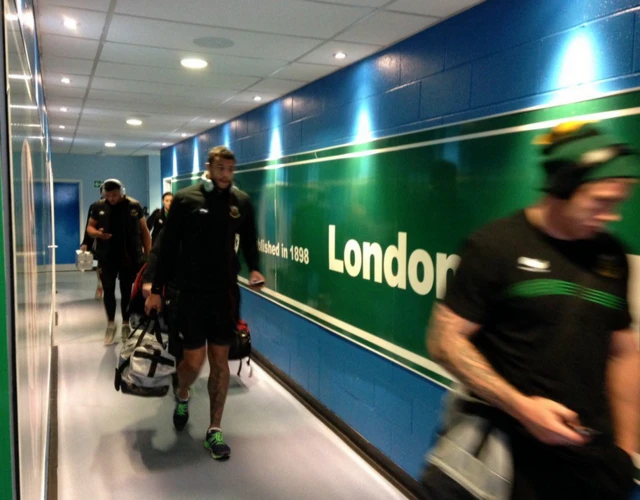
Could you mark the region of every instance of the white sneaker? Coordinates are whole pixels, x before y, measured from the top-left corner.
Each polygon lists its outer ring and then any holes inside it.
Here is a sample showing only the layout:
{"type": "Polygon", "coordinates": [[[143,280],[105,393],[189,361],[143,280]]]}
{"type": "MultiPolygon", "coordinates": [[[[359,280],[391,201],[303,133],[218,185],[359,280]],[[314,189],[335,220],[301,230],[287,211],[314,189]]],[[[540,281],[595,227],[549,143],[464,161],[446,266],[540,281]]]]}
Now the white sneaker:
{"type": "Polygon", "coordinates": [[[131,333],[131,329],[129,325],[130,324],[123,324],[121,328],[121,340],[124,344],[129,337],[131,333]]]}
{"type": "Polygon", "coordinates": [[[114,323],[113,325],[108,325],[105,333],[104,342],[104,346],[108,346],[114,343],[115,335],[116,335],[117,327],[114,323]]]}

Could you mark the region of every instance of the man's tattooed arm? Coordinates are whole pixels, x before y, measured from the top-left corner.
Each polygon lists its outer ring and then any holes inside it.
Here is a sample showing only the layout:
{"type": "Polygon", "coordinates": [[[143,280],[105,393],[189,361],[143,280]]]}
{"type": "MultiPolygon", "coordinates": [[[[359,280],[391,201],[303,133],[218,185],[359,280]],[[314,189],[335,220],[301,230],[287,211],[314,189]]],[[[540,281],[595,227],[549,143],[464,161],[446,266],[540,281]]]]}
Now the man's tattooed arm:
{"type": "Polygon", "coordinates": [[[470,341],[470,337],[480,329],[481,325],[465,320],[442,304],[436,304],[433,309],[431,321],[427,331],[427,345],[432,358],[459,379],[466,387],[488,403],[518,418],[520,414],[522,404],[527,398],[496,372],[487,360],[470,341]]]}

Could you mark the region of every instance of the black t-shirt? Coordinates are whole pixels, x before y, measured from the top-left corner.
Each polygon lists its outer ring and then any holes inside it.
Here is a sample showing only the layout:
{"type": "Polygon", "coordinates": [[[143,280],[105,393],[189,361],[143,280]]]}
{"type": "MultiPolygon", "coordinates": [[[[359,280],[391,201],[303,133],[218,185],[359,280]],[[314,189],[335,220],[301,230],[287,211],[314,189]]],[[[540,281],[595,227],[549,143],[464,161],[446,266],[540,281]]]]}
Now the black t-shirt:
{"type": "Polygon", "coordinates": [[[612,433],[612,424],[605,384],[605,374],[612,332],[628,327],[631,320],[626,299],[627,293],[628,267],[624,248],[611,236],[605,233],[591,240],[566,241],[552,238],[533,226],[522,211],[513,216],[490,223],[469,238],[461,255],[462,260],[444,303],[458,315],[483,327],[471,340],[499,374],[524,394],[549,398],[577,412],[583,424],[608,434],[612,433]]]}

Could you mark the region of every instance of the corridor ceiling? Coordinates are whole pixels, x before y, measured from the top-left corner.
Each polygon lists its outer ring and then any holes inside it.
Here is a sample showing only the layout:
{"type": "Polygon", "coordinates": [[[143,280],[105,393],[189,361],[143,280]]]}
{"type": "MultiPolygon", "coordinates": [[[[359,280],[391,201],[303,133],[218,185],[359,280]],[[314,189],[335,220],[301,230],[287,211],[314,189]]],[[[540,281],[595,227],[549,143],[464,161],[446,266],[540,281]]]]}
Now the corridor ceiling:
{"type": "Polygon", "coordinates": [[[38,0],[36,8],[37,26],[42,62],[53,153],[135,155],[157,155],[161,149],[231,119],[383,49],[480,2],[475,0],[100,0],[38,0]],[[181,66],[181,60],[188,57],[204,59],[209,65],[201,70],[189,70],[181,66]],[[127,119],[139,119],[143,125],[135,126],[126,124],[127,119]],[[343,60],[334,58],[339,51],[347,54],[343,60]],[[106,141],[116,143],[116,147],[105,148],[106,141]]]}

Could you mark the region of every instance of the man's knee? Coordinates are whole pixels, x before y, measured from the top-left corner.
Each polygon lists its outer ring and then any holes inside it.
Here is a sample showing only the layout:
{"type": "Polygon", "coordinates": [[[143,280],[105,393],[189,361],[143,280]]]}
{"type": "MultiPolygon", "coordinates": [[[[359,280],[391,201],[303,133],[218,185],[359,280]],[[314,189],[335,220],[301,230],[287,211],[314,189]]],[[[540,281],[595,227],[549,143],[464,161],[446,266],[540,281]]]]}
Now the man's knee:
{"type": "Polygon", "coordinates": [[[219,372],[228,372],[229,370],[228,360],[229,352],[229,346],[222,346],[210,344],[208,348],[208,354],[210,366],[211,370],[215,370],[219,372]]]}
{"type": "Polygon", "coordinates": [[[205,347],[197,349],[186,349],[183,351],[183,355],[181,363],[181,366],[193,372],[199,372],[203,365],[205,360],[205,347]]]}

